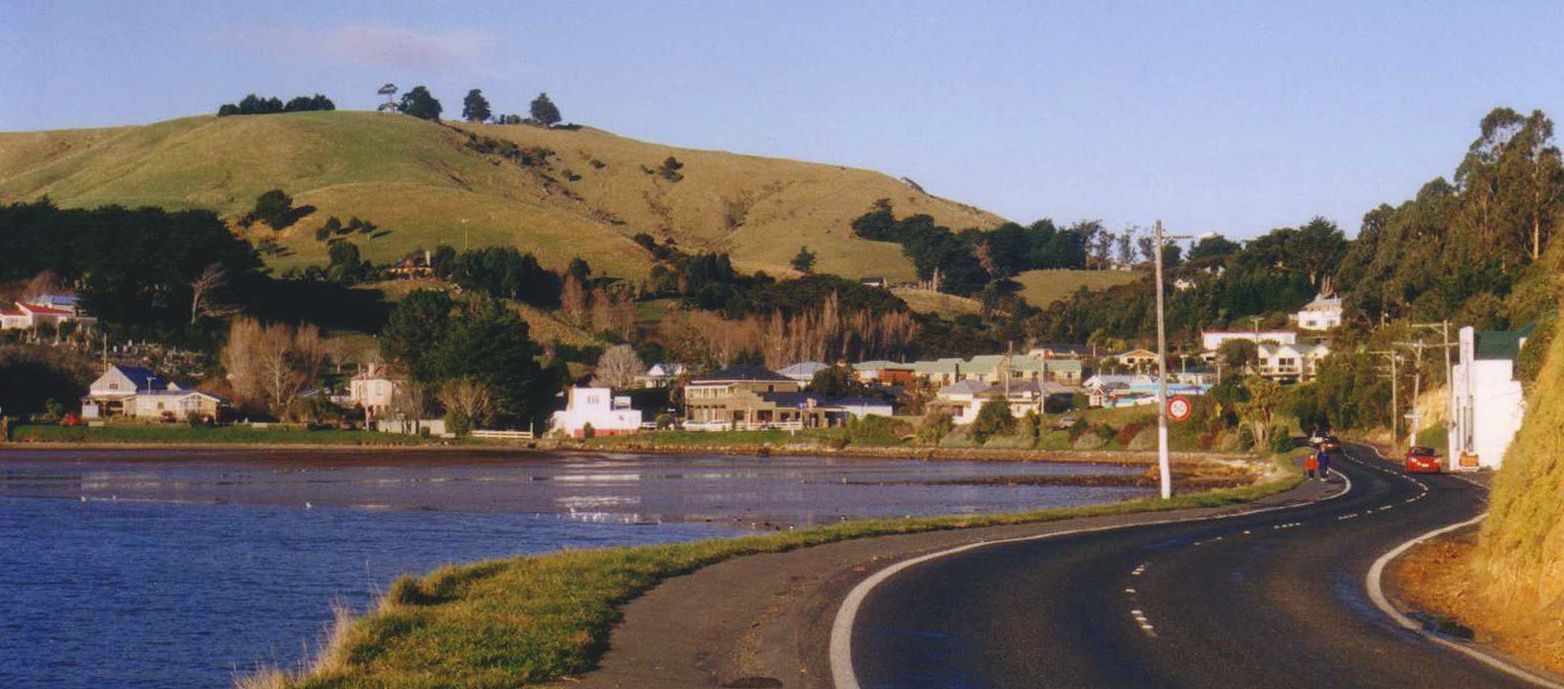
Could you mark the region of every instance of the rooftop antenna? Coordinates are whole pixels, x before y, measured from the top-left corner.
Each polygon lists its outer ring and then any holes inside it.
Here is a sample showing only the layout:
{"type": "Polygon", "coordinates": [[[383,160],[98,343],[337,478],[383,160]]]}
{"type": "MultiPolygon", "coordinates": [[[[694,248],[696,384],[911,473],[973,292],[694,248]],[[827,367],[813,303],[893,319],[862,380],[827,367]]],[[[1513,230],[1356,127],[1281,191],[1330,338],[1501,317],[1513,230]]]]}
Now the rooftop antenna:
{"type": "Polygon", "coordinates": [[[395,84],[388,82],[377,90],[377,94],[386,97],[386,102],[377,107],[377,110],[384,112],[396,112],[396,107],[394,97],[398,90],[395,84]]]}

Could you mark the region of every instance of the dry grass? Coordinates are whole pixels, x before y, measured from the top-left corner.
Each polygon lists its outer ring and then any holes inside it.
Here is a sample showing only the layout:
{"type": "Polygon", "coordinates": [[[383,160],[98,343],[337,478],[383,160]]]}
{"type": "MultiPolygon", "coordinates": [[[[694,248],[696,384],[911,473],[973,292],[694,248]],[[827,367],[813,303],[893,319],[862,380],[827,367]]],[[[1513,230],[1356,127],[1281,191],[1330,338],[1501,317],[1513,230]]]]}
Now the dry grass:
{"type": "Polygon", "coordinates": [[[1067,298],[1082,288],[1094,291],[1129,283],[1146,275],[1140,271],[1056,270],[1035,270],[1023,272],[1015,278],[1023,287],[1020,295],[1035,307],[1044,308],[1057,301],[1067,298]]]}
{"type": "Polygon", "coordinates": [[[928,290],[902,287],[891,290],[915,311],[950,316],[980,313],[981,305],[977,300],[928,290]]]}
{"type": "Polygon", "coordinates": [[[647,256],[628,239],[638,232],[674,237],[683,248],[731,251],[737,264],[783,274],[800,246],[808,245],[818,256],[817,270],[849,276],[882,275],[892,279],[910,279],[913,270],[898,246],[853,237],[847,224],[880,197],[892,199],[900,214],[927,213],[951,227],[992,226],[1002,221],[997,216],[920,192],[889,176],[861,169],[651,144],[588,128],[573,131],[514,126],[453,124],[457,129],[401,116],[341,111],[241,117],[190,117],[139,127],[0,134],[0,201],[49,197],[66,206],[113,204],[211,208],[233,218],[245,212],[259,193],[278,186],[319,211],[284,233],[281,242],[295,254],[271,260],[276,268],[324,263],[325,248],[312,234],[330,216],[360,216],[391,231],[378,238],[354,236],[367,258],[386,263],[412,250],[444,243],[461,248],[465,234],[472,246],[512,244],[538,255],[547,266],[559,268],[579,254],[602,273],[639,278],[650,268],[647,256]],[[555,151],[547,166],[529,168],[466,148],[464,130],[555,151]],[[647,172],[672,155],[685,164],[680,182],[647,172]]]}

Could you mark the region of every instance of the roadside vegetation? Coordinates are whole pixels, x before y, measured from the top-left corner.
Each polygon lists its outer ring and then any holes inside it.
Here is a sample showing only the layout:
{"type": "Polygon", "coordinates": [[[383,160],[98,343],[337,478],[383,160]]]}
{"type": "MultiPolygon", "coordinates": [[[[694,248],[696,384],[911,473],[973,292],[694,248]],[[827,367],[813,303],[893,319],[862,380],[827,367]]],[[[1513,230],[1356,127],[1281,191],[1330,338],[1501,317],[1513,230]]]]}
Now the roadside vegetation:
{"type": "Polygon", "coordinates": [[[609,633],[621,617],[621,606],[667,579],[737,556],[779,552],[855,538],[1042,522],[1082,517],[1231,505],[1286,491],[1302,481],[1292,454],[1276,454],[1265,460],[1266,478],[1252,485],[1177,496],[1171,500],[1142,499],[1118,503],[1011,514],[864,520],[799,531],[670,545],[570,551],[444,567],[422,577],[399,577],[370,612],[354,620],[341,616],[328,644],[311,665],[295,675],[272,669],[238,681],[244,689],[332,689],[393,686],[408,689],[442,687],[499,688],[557,680],[588,671],[606,649],[609,633]]]}

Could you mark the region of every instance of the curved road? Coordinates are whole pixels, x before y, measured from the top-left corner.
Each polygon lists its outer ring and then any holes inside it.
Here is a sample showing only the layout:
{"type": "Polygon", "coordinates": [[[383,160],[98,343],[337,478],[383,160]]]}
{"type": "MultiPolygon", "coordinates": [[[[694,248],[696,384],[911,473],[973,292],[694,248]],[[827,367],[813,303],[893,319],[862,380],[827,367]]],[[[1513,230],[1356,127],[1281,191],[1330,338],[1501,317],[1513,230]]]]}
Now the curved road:
{"type": "Polygon", "coordinates": [[[859,609],[852,633],[852,666],[863,689],[974,689],[1036,687],[1246,687],[1318,689],[1326,687],[1460,688],[1531,686],[1400,629],[1369,602],[1362,583],[1375,558],[1396,545],[1432,529],[1474,516],[1483,510],[1484,491],[1458,478],[1447,476],[1408,478],[1364,449],[1350,447],[1332,463],[1352,480],[1352,490],[1341,497],[1296,508],[1219,520],[1151,526],[983,547],[919,564],[895,575],[873,590],[859,609]]]}

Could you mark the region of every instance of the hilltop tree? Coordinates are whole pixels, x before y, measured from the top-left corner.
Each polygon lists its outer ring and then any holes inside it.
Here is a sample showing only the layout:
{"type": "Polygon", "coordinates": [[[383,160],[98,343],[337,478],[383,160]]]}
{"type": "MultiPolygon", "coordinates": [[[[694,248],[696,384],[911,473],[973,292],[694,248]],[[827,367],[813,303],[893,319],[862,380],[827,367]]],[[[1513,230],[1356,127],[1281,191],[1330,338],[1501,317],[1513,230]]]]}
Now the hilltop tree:
{"type": "Polygon", "coordinates": [[[474,88],[470,90],[464,99],[464,105],[462,115],[467,122],[482,122],[488,120],[491,116],[490,104],[479,89],[474,88]]]}
{"type": "Polygon", "coordinates": [[[816,261],[816,254],[808,249],[807,246],[802,246],[798,252],[791,261],[791,266],[798,272],[807,274],[812,272],[816,261]]]}
{"type": "Polygon", "coordinates": [[[424,85],[418,85],[402,95],[398,108],[402,113],[426,120],[439,121],[443,109],[440,103],[429,91],[424,85]]]}
{"type": "Polygon", "coordinates": [[[541,94],[530,103],[530,118],[548,128],[562,121],[560,110],[549,98],[546,92],[541,94]]]}

